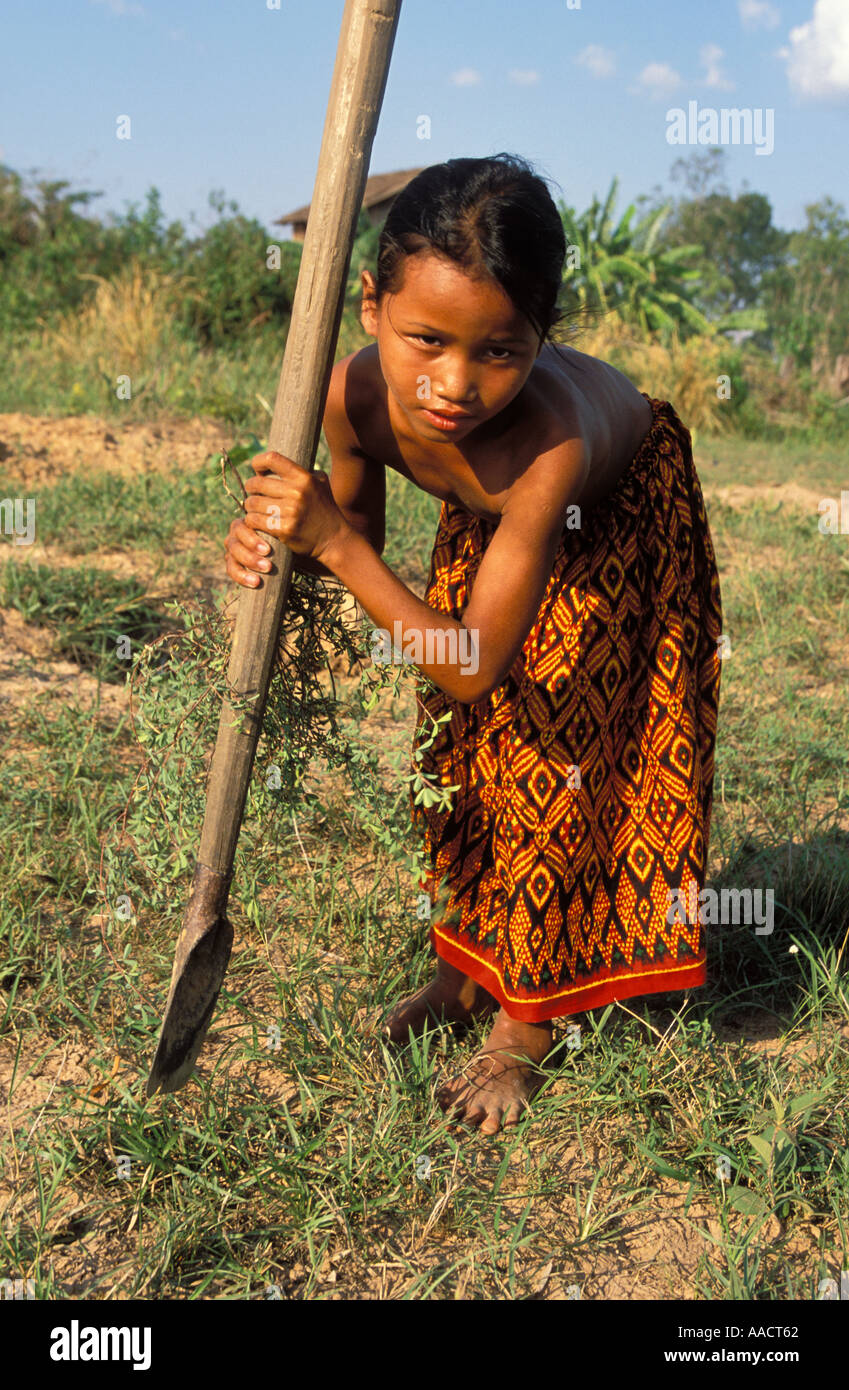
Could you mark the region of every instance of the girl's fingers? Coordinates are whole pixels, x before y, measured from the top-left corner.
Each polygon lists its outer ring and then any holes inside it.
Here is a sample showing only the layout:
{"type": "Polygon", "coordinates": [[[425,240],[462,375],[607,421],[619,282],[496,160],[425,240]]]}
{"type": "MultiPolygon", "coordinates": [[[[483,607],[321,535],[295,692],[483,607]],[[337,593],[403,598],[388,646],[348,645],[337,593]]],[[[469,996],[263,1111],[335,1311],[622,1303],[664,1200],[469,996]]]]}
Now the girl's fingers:
{"type": "Polygon", "coordinates": [[[257,556],[261,553],[269,554],[270,548],[267,541],[258,535],[256,531],[244,520],[240,519],[233,523],[228,544],[235,542],[254,552],[257,556]]]}
{"type": "Polygon", "coordinates": [[[250,464],[258,475],[265,472],[267,477],[269,473],[286,472],[296,466],[293,461],[274,451],[266,451],[261,454],[251,457],[250,464]]]}
{"type": "Polygon", "coordinates": [[[282,495],[285,490],[285,484],[278,475],[269,473],[264,475],[248,476],[245,481],[245,490],[249,493],[282,495]]]}
{"type": "Polygon", "coordinates": [[[256,588],[260,582],[260,576],[235,561],[228,552],[226,568],[227,575],[232,580],[246,587],[256,588]]]}
{"type": "Polygon", "coordinates": [[[252,548],[233,541],[228,546],[228,554],[236,563],[254,571],[269,572],[271,568],[271,561],[268,555],[260,555],[252,548]]]}
{"type": "Polygon", "coordinates": [[[226,571],[229,577],[237,582],[250,587],[256,587],[259,582],[259,573],[268,573],[271,568],[268,543],[256,534],[244,521],[236,519],[232,524],[226,542],[226,571]]]}
{"type": "MultiPolygon", "coordinates": [[[[245,501],[245,509],[242,522],[246,527],[258,527],[267,515],[269,507],[268,499],[248,497],[245,501]]],[[[271,506],[277,506],[273,502],[271,506]]]]}

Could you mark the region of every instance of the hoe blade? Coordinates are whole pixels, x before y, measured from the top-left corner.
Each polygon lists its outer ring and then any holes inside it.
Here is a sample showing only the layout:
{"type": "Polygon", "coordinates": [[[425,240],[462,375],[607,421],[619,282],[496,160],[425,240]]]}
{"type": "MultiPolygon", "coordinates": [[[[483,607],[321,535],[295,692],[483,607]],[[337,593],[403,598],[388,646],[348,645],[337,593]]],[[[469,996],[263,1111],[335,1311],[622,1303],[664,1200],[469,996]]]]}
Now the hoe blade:
{"type": "Polygon", "coordinates": [[[224,912],[228,887],[222,876],[200,864],[196,868],[192,891],[176,948],[174,966],[157,1049],[146,1088],[148,1097],[160,1090],[167,1093],[180,1089],[190,1076],[206,1035],[229,961],[233,940],[233,929],[224,912]]]}

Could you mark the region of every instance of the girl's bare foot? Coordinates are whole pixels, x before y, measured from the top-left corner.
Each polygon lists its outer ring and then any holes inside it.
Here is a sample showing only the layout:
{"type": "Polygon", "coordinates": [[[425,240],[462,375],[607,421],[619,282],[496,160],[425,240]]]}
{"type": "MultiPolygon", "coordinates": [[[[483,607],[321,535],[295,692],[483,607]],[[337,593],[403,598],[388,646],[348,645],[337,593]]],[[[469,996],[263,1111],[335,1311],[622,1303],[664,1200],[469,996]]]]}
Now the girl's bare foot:
{"type": "Polygon", "coordinates": [[[392,1043],[408,1042],[410,1030],[417,1036],[428,1026],[432,1027],[441,1023],[470,1025],[474,1019],[489,1017],[499,1008],[493,997],[473,980],[439,957],[435,978],[421,990],[399,1002],[381,1022],[380,1027],[385,1037],[392,1043]]]}
{"type": "Polygon", "coordinates": [[[437,1096],[440,1105],[456,1121],[479,1127],[481,1134],[495,1134],[502,1128],[516,1124],[544,1079],[534,1065],[542,1062],[552,1047],[553,1025],[549,1022],[530,1024],[512,1019],[500,1009],[485,1047],[471,1059],[460,1075],[441,1087],[437,1096]]]}

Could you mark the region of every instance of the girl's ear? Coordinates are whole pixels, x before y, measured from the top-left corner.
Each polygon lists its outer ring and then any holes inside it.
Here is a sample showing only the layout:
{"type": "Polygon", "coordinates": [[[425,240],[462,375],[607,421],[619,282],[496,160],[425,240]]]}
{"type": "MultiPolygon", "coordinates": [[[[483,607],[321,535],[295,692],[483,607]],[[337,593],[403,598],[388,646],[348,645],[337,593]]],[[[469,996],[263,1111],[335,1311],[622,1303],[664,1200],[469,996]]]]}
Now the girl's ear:
{"type": "Polygon", "coordinates": [[[371,273],[367,270],[363,270],[361,274],[362,290],[362,299],[360,315],[360,321],[365,331],[371,336],[376,338],[378,334],[376,283],[371,273]]]}

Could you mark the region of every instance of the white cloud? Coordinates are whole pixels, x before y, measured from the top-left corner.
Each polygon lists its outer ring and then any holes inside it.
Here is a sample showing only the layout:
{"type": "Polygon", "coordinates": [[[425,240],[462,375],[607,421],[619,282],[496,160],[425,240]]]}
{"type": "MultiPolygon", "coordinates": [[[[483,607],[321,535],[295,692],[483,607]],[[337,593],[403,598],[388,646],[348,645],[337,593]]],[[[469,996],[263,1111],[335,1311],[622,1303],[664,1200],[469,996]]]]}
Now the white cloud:
{"type": "Polygon", "coordinates": [[[743,27],[751,29],[762,28],[771,29],[776,27],[780,22],[780,14],[776,6],[768,0],[739,0],[739,14],[743,27]]]}
{"type": "Polygon", "coordinates": [[[720,61],[724,55],[723,51],[718,45],[711,43],[702,47],[700,51],[700,61],[706,70],[704,81],[707,86],[720,89],[730,89],[735,85],[725,77],[721,70],[720,61]]]}
{"type": "Polygon", "coordinates": [[[575,62],[587,68],[592,75],[597,78],[603,78],[613,75],[616,66],[614,54],[600,45],[590,44],[583,49],[575,58],[575,62]]]}
{"type": "Polygon", "coordinates": [[[478,85],[482,80],[480,72],[471,68],[466,68],[455,71],[451,76],[451,81],[454,85],[461,86],[465,86],[478,85]]]}
{"type": "Polygon", "coordinates": [[[638,76],[635,91],[648,94],[656,99],[670,94],[681,86],[682,80],[679,74],[666,63],[653,62],[645,66],[638,76]]]}
{"type": "Polygon", "coordinates": [[[103,5],[112,13],[118,16],[144,16],[147,12],[141,4],[134,3],[134,0],[90,0],[90,3],[103,5]]]}
{"type": "Polygon", "coordinates": [[[522,70],[512,69],[508,75],[508,81],[513,84],[525,86],[534,85],[540,81],[540,73],[536,70],[522,70]]]}
{"type": "Polygon", "coordinates": [[[790,30],[789,46],[779,50],[779,56],[786,60],[788,77],[791,87],[799,94],[817,97],[849,96],[849,5],[846,0],[815,0],[812,18],[806,23],[790,30]]]}

